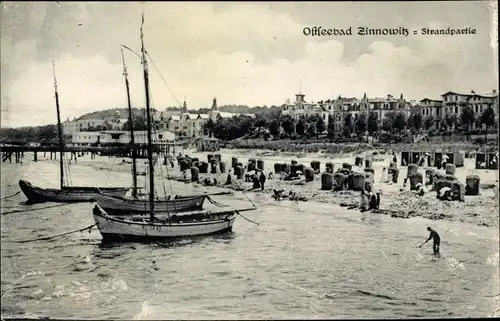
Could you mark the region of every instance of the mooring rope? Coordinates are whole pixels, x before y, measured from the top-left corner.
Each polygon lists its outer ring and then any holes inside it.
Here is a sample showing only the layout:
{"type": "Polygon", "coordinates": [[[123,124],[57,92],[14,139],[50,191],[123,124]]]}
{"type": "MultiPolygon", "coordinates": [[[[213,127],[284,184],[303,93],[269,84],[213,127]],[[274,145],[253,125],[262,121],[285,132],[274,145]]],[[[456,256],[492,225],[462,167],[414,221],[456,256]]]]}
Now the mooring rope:
{"type": "Polygon", "coordinates": [[[40,275],[40,273],[34,272],[31,272],[24,274],[19,278],[8,288],[2,293],[0,298],[3,299],[4,295],[17,285],[20,282],[25,278],[30,276],[39,275],[40,275]]]}
{"type": "Polygon", "coordinates": [[[4,200],[15,196],[21,193],[21,191],[19,191],[11,195],[7,196],[1,198],[1,200],[4,200]]]}
{"type": "Polygon", "coordinates": [[[20,213],[34,211],[41,210],[45,209],[58,207],[65,206],[72,204],[73,203],[63,203],[65,204],[60,204],[49,206],[48,206],[41,208],[30,209],[20,210],[16,210],[8,212],[4,212],[0,214],[3,215],[4,215],[16,213],[20,213]]]}
{"type": "Polygon", "coordinates": [[[248,221],[257,225],[260,225],[260,223],[253,221],[247,218],[241,214],[237,211],[236,214],[242,217],[248,221]]]}
{"type": "Polygon", "coordinates": [[[210,203],[219,207],[227,207],[228,205],[220,203],[212,199],[211,197],[207,196],[207,199],[210,203]]]}
{"type": "Polygon", "coordinates": [[[86,230],[90,230],[88,231],[90,232],[92,228],[96,226],[96,224],[92,224],[92,225],[76,230],[75,230],[69,232],[61,233],[56,235],[45,237],[38,238],[25,240],[17,241],[11,241],[9,242],[18,243],[25,243],[37,241],[42,240],[47,240],[62,236],[63,236],[79,232],[82,232],[86,230]]]}

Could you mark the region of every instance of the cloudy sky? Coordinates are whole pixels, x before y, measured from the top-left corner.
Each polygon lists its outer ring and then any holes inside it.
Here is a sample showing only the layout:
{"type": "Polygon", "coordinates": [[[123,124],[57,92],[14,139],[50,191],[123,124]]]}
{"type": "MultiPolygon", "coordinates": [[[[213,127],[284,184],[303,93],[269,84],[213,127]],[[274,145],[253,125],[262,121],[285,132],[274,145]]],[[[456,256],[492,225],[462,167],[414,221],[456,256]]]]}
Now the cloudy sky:
{"type": "MultiPolygon", "coordinates": [[[[166,80],[168,88],[150,62],[152,94],[155,108],[179,105],[185,98],[189,108],[209,107],[215,95],[219,104],[271,105],[281,104],[300,90],[306,94],[306,99],[315,101],[339,96],[362,96],[365,91],[369,97],[403,94],[410,99],[437,98],[447,90],[486,92],[498,87],[498,51],[495,26],[498,15],[494,2],[407,2],[258,3],[125,3],[71,2],[49,3],[3,2],[1,12],[1,127],[35,125],[54,123],[56,117],[51,60],[55,60],[62,115],[63,119],[77,117],[90,111],[127,106],[119,45],[125,44],[139,53],[141,12],[145,14],[145,43],[152,60],[166,80]],[[364,26],[374,28],[458,28],[471,27],[477,30],[477,35],[461,36],[352,36],[308,37],[303,35],[303,27],[340,28],[364,26]]],[[[144,88],[139,57],[127,51],[125,57],[129,70],[133,106],[144,107],[144,88]]]]}

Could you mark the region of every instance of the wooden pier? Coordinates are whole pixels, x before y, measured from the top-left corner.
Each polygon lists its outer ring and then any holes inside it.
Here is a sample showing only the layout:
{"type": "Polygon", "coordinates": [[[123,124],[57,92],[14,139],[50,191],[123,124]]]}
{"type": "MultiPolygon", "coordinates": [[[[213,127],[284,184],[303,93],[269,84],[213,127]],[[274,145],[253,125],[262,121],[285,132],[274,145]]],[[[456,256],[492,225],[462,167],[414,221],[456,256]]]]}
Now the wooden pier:
{"type": "MultiPolygon", "coordinates": [[[[50,153],[50,159],[57,159],[57,155],[60,151],[58,145],[42,145],[38,146],[28,145],[10,145],[6,144],[0,146],[0,150],[2,162],[6,162],[8,159],[11,164],[14,155],[15,163],[20,163],[26,152],[34,154],[33,159],[36,163],[38,159],[38,152],[50,153]]],[[[133,148],[132,146],[123,145],[121,146],[64,146],[64,153],[71,153],[71,159],[76,159],[76,156],[78,156],[90,153],[92,158],[96,155],[105,156],[131,157],[133,148]]],[[[153,152],[163,155],[170,154],[171,152],[175,153],[176,146],[182,145],[178,143],[166,143],[162,144],[154,145],[153,152]]],[[[136,145],[136,154],[138,158],[147,158],[147,146],[136,145]]]]}

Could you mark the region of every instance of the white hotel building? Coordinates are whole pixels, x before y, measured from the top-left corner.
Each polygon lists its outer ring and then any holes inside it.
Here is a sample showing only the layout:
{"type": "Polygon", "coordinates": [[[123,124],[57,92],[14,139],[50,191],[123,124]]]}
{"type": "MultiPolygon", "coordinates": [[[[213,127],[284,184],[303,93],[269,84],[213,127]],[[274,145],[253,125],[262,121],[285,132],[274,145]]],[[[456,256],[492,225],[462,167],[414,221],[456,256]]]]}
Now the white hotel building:
{"type": "Polygon", "coordinates": [[[361,100],[354,97],[349,98],[340,96],[335,99],[329,99],[325,101],[321,101],[314,103],[305,101],[305,94],[295,94],[296,98],[293,104],[289,101],[282,105],[282,115],[289,115],[296,120],[302,118],[306,118],[312,115],[321,115],[327,127],[329,123],[330,115],[335,123],[336,131],[341,131],[344,125],[344,119],[347,114],[351,114],[353,119],[361,113],[369,113],[376,112],[378,117],[380,123],[388,112],[402,112],[408,117],[410,116],[413,108],[413,103],[405,100],[401,94],[399,100],[390,95],[385,98],[367,98],[366,93],[361,100]]]}

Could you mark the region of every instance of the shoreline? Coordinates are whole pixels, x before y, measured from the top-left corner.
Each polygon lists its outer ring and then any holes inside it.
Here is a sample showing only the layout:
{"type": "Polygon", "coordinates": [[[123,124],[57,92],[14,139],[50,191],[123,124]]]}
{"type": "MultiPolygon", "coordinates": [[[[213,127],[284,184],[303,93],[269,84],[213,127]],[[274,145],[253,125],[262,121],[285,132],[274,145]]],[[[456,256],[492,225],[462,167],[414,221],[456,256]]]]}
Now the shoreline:
{"type": "MultiPolygon", "coordinates": [[[[301,180],[285,181],[279,180],[279,175],[274,174],[273,163],[289,163],[292,158],[309,167],[308,161],[317,159],[321,161],[321,170],[323,171],[325,162],[331,161],[335,164],[340,164],[345,161],[352,164],[354,159],[353,153],[344,153],[335,157],[322,153],[298,153],[265,151],[225,149],[220,151],[227,170],[231,169],[230,164],[231,157],[238,156],[238,161],[246,164],[248,158],[262,158],[265,163],[265,173],[273,172],[275,178],[267,179],[264,190],[252,190],[252,183],[237,179],[232,175],[233,185],[225,185],[228,173],[206,174],[199,174],[199,183],[191,182],[190,169],[186,172],[187,182],[181,178],[182,174],[176,161],[174,168],[162,166],[161,170],[156,170],[156,176],[208,189],[224,190],[243,191],[248,195],[262,195],[272,202],[281,203],[296,202],[288,200],[275,201],[272,197],[274,189],[283,189],[285,194],[292,191],[312,202],[335,204],[343,208],[347,211],[353,210],[359,213],[359,209],[346,209],[359,203],[360,192],[321,190],[321,176],[316,173],[314,181],[306,183],[303,177],[301,180]],[[207,186],[202,183],[205,178],[217,179],[216,186],[207,186]]],[[[382,190],[380,210],[366,213],[379,214],[396,218],[405,218],[420,217],[432,220],[442,220],[466,222],[481,226],[499,226],[498,204],[495,207],[494,188],[482,188],[479,196],[465,196],[465,202],[451,201],[441,201],[436,198],[436,192],[428,192],[421,198],[407,187],[403,190],[403,179],[406,175],[407,167],[400,167],[399,182],[392,184],[380,183],[380,174],[382,169],[393,155],[381,155],[374,156],[373,167],[375,171],[374,183],[375,190],[382,190]]],[[[113,158],[112,162],[106,157],[98,157],[95,161],[85,156],[78,161],[77,166],[91,167],[94,171],[109,171],[123,174],[131,171],[130,158],[113,158]]],[[[487,187],[492,180],[498,179],[498,171],[476,171],[481,177],[481,185],[487,187]]],[[[465,167],[457,169],[457,176],[460,182],[465,181],[465,175],[475,171],[468,166],[474,160],[466,159],[465,167]]],[[[206,161],[208,153],[189,150],[184,150],[183,154],[198,158],[202,161],[206,161]]],[[[145,164],[142,162],[138,164],[138,170],[142,171],[145,164]]],[[[34,162],[28,161],[29,166],[37,166],[34,162]]],[[[358,167],[353,167],[353,171],[363,171],[358,167]]],[[[419,172],[425,172],[425,167],[420,167],[419,172]]],[[[38,160],[42,162],[57,162],[48,160],[38,160]]]]}

